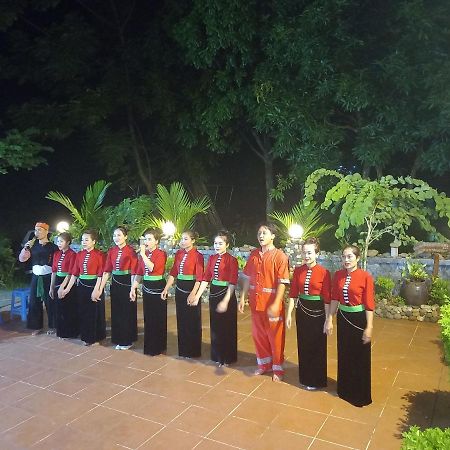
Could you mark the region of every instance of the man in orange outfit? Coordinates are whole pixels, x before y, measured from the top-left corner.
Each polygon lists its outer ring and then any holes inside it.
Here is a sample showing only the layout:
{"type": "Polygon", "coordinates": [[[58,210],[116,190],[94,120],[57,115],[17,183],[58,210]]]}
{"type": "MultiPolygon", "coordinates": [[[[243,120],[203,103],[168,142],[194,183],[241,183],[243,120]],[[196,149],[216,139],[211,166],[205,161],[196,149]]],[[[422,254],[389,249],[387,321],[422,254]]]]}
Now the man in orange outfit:
{"type": "Polygon", "coordinates": [[[243,283],[239,305],[239,312],[244,313],[245,298],[248,292],[252,321],[252,334],[255,345],[258,366],[254,375],[260,375],[266,372],[273,372],[273,381],[278,382],[282,380],[284,371],[282,365],[284,361],[285,331],[285,312],[283,298],[286,286],[289,282],[288,258],[283,252],[275,247],[273,242],[276,234],[276,226],[270,223],[264,223],[259,226],[257,237],[262,249],[256,249],[251,252],[243,272],[243,283]]]}

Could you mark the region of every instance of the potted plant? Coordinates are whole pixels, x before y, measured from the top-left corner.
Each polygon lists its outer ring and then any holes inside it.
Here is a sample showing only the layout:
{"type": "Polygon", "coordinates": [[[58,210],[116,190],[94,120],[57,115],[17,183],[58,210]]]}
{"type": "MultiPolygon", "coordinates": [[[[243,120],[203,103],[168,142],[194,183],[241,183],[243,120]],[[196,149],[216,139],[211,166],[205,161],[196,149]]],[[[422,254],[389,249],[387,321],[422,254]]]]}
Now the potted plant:
{"type": "Polygon", "coordinates": [[[402,273],[403,283],[400,290],[400,294],[405,300],[408,305],[417,306],[427,303],[429,293],[427,280],[429,279],[429,275],[425,270],[426,265],[418,262],[414,262],[408,259],[402,273]]]}

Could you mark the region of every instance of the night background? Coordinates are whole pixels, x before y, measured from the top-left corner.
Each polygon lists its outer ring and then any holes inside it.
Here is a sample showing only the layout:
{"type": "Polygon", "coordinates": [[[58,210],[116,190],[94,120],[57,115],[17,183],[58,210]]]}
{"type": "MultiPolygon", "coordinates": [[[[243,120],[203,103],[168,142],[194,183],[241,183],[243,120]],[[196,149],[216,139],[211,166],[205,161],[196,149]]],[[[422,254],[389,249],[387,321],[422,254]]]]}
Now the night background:
{"type": "Polygon", "coordinates": [[[2,2],[0,9],[0,168],[8,173],[0,174],[0,234],[12,240],[14,248],[37,220],[46,220],[54,227],[59,220],[71,218],[66,208],[44,198],[49,191],[62,191],[78,206],[87,186],[100,178],[112,182],[104,204],[113,205],[128,197],[154,193],[156,185],[180,181],[193,197],[209,195],[218,211],[198,223],[200,233],[208,237],[220,224],[236,233],[238,242],[254,243],[255,226],[271,210],[286,211],[302,198],[304,181],[309,173],[320,167],[360,173],[373,179],[383,175],[413,175],[449,195],[450,149],[450,118],[449,1],[436,1],[244,1],[197,0],[191,1],[19,1],[2,2]]]}

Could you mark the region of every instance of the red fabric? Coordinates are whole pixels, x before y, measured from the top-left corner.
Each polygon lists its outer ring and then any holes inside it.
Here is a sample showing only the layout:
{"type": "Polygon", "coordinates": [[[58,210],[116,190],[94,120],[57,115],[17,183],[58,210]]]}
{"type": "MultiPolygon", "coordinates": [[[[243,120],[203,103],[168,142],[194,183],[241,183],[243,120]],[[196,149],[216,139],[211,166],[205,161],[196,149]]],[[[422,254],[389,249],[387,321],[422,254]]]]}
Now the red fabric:
{"type": "Polygon", "coordinates": [[[102,277],[103,273],[103,269],[105,261],[106,255],[99,250],[94,248],[90,251],[90,255],[87,266],[87,272],[84,271],[83,264],[85,257],[88,252],[85,249],[77,253],[75,261],[71,269],[71,274],[77,277],[80,275],[97,275],[97,277],[102,277]]]}
{"type": "Polygon", "coordinates": [[[263,254],[258,248],[252,251],[243,270],[243,274],[249,278],[250,285],[249,294],[249,303],[252,310],[261,311],[265,311],[270,304],[275,300],[275,292],[264,292],[263,288],[276,290],[278,285],[282,283],[289,284],[289,268],[287,256],[280,250],[276,248],[263,254]]]}
{"type": "MultiPolygon", "coordinates": [[[[361,269],[357,269],[351,273],[351,279],[348,291],[348,297],[349,301],[348,306],[355,306],[363,304],[366,310],[373,311],[375,306],[374,291],[374,284],[372,276],[367,272],[361,269]]],[[[343,288],[347,274],[348,274],[346,270],[340,270],[335,273],[332,284],[332,300],[335,300],[344,305],[346,305],[343,295],[343,288]]]]}
{"type": "MultiPolygon", "coordinates": [[[[138,260],[135,250],[129,245],[125,245],[122,249],[122,254],[120,258],[119,265],[119,270],[123,271],[128,270],[135,272],[138,260]]],[[[110,273],[116,269],[116,260],[120,249],[118,246],[114,246],[108,250],[108,251],[104,268],[104,272],[110,273]]]]}
{"type": "MultiPolygon", "coordinates": [[[[230,254],[226,252],[222,256],[221,260],[219,264],[218,276],[218,280],[222,281],[226,281],[233,285],[237,285],[238,273],[238,263],[237,259],[230,254]]],[[[209,282],[214,278],[214,268],[216,263],[219,256],[218,253],[210,256],[204,273],[203,280],[209,282]]]]}
{"type": "Polygon", "coordinates": [[[142,258],[139,257],[137,266],[136,270],[134,274],[142,276],[145,275],[150,275],[155,276],[160,275],[164,275],[166,262],[167,258],[167,254],[163,251],[157,248],[152,252],[146,252],[147,257],[154,263],[154,269],[150,272],[146,266],[142,258]]]}
{"type": "MultiPolygon", "coordinates": [[[[309,284],[309,295],[320,295],[325,303],[330,303],[331,295],[331,277],[329,271],[317,263],[312,269],[312,272],[309,284]]],[[[296,298],[301,294],[305,294],[305,290],[304,290],[306,275],[309,268],[305,263],[305,265],[299,266],[294,269],[293,277],[291,283],[290,292],[289,296],[292,298],[296,298]]]]}
{"type": "Polygon", "coordinates": [[[258,367],[265,371],[273,370],[274,373],[279,375],[284,373],[282,366],[284,359],[285,338],[284,313],[284,307],[278,321],[270,321],[266,312],[260,311],[252,311],[252,335],[255,345],[258,367]]]}
{"type": "MultiPolygon", "coordinates": [[[[70,248],[66,250],[64,259],[61,266],[61,271],[70,273],[73,264],[76,258],[77,253],[70,248]]],[[[52,267],[52,272],[58,272],[58,264],[60,259],[64,252],[60,250],[58,250],[54,253],[52,267]]]]}
{"type": "Polygon", "coordinates": [[[188,253],[183,249],[178,250],[175,255],[174,263],[170,271],[170,275],[176,278],[180,271],[180,264],[182,261],[185,254],[187,253],[187,257],[184,264],[182,274],[187,275],[194,275],[199,282],[203,279],[204,263],[204,259],[202,254],[194,247],[188,253]]]}

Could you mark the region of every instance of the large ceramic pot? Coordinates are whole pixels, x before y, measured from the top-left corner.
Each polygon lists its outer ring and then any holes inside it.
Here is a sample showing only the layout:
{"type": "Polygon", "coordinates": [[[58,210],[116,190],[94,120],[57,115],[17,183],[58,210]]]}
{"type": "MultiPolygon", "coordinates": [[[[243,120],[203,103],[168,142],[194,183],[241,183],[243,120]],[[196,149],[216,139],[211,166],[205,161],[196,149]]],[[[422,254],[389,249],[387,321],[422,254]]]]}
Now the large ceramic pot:
{"type": "Polygon", "coordinates": [[[424,281],[404,281],[400,291],[400,295],[404,298],[407,304],[413,306],[419,306],[427,303],[429,294],[428,289],[428,284],[424,281]]]}

